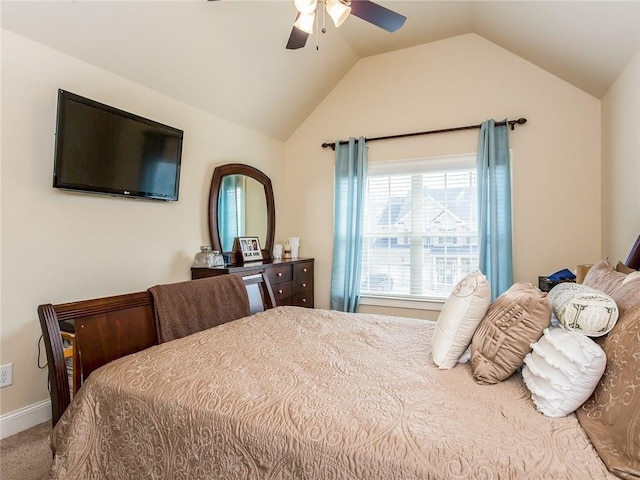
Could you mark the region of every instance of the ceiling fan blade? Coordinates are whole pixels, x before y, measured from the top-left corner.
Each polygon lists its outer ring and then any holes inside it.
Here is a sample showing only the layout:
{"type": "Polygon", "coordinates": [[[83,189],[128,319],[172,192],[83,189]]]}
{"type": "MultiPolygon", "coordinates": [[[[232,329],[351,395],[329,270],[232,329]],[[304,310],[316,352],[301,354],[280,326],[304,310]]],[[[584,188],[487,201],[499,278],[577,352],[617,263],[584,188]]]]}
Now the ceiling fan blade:
{"type": "Polygon", "coordinates": [[[406,20],[406,17],[373,2],[368,0],[351,0],[351,14],[352,14],[383,29],[389,32],[394,32],[403,26],[406,20]]]}
{"type": "Polygon", "coordinates": [[[304,47],[308,38],[309,34],[301,30],[294,26],[293,25],[291,32],[288,42],[285,49],[298,49],[304,47]]]}

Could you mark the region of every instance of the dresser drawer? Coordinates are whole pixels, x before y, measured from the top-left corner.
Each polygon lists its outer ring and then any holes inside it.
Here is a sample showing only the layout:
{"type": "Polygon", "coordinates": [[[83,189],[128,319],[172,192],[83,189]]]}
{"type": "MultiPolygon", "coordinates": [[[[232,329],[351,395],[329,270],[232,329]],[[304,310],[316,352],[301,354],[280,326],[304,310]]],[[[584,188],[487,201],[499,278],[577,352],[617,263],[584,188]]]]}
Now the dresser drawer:
{"type": "Polygon", "coordinates": [[[289,305],[289,298],[291,295],[291,282],[283,282],[281,283],[272,285],[272,289],[277,305],[289,305]]]}
{"type": "Polygon", "coordinates": [[[311,290],[306,292],[294,295],[290,298],[290,305],[295,306],[313,308],[314,306],[314,299],[313,290],[311,290]]]}
{"type": "Polygon", "coordinates": [[[265,272],[272,286],[284,282],[290,282],[292,279],[292,265],[288,264],[280,265],[267,268],[265,272]]]}
{"type": "Polygon", "coordinates": [[[292,293],[295,295],[304,292],[313,291],[313,278],[314,280],[313,262],[306,262],[293,265],[292,293]]]}

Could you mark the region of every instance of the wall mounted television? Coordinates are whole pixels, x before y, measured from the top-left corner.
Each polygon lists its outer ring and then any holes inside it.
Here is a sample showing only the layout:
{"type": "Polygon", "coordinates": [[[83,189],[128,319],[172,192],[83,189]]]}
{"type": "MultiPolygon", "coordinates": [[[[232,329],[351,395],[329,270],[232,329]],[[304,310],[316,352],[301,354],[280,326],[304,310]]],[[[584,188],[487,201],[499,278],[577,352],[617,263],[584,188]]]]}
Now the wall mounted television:
{"type": "Polygon", "coordinates": [[[128,197],[174,201],[178,200],[183,131],[95,101],[64,90],[58,90],[58,98],[53,187],[68,190],[128,197]]]}

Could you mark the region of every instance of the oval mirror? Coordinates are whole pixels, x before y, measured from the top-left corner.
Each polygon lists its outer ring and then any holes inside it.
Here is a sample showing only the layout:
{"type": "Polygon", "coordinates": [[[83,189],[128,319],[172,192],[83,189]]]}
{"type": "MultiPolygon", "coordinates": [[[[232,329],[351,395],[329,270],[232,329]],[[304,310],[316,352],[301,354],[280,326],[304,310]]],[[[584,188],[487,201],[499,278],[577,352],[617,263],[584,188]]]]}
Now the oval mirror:
{"type": "Polygon", "coordinates": [[[236,237],[246,236],[259,237],[264,259],[271,259],[275,230],[275,213],[272,186],[269,177],[259,170],[245,164],[228,164],[217,167],[214,171],[211,186],[209,202],[209,223],[212,249],[227,253],[233,251],[233,244],[236,237]]]}

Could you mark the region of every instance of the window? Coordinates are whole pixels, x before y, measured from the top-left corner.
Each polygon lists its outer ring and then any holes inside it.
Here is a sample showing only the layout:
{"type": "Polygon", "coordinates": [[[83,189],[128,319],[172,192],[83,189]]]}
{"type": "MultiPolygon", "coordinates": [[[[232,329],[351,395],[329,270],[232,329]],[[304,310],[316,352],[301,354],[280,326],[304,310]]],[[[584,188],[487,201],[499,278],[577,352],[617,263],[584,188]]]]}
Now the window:
{"type": "Polygon", "coordinates": [[[476,154],[406,161],[370,163],[365,202],[364,236],[361,291],[362,296],[386,296],[419,299],[446,299],[460,279],[478,267],[476,154]]]}

